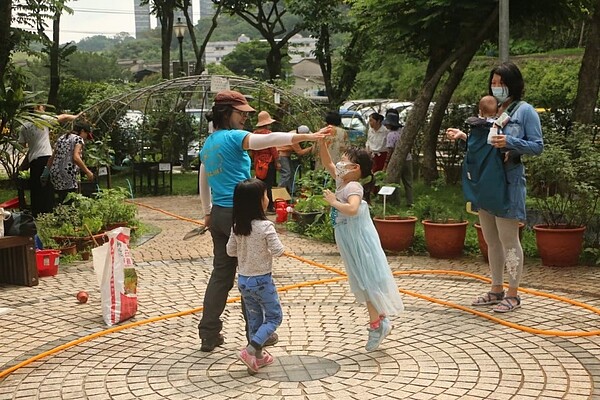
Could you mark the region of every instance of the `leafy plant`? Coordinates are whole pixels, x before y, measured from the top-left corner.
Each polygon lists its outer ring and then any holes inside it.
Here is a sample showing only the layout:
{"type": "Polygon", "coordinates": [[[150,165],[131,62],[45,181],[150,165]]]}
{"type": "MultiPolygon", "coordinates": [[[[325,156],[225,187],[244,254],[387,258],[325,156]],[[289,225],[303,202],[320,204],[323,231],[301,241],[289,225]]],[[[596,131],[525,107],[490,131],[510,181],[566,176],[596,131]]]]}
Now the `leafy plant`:
{"type": "Polygon", "coordinates": [[[332,190],[335,190],[335,182],[328,172],[323,169],[318,169],[314,170],[310,170],[305,172],[301,178],[297,180],[296,184],[300,191],[302,196],[310,196],[314,194],[319,194],[320,196],[325,188],[332,190]]]}
{"type": "Polygon", "coordinates": [[[459,213],[451,211],[449,207],[444,203],[428,195],[418,198],[413,207],[414,212],[417,217],[422,220],[428,220],[435,223],[446,223],[460,221],[464,221],[464,216],[462,212],[459,213]]]}
{"type": "Polygon", "coordinates": [[[302,213],[317,212],[321,213],[325,212],[329,205],[325,200],[322,195],[309,195],[311,196],[300,198],[298,199],[294,206],[294,210],[302,213]]]}
{"type": "Polygon", "coordinates": [[[137,207],[133,204],[125,201],[130,195],[128,191],[124,188],[115,188],[113,189],[103,189],[98,192],[95,197],[95,205],[102,216],[103,227],[106,227],[112,224],[123,223],[131,227],[139,224],[137,217],[137,207]]]}
{"type": "MultiPolygon", "coordinates": [[[[401,214],[399,203],[400,197],[399,195],[402,184],[386,182],[387,174],[385,171],[378,171],[374,173],[375,185],[378,188],[385,186],[397,188],[392,195],[385,196],[385,216],[401,214]]],[[[384,195],[375,194],[370,196],[370,212],[372,217],[383,218],[384,214],[384,195]]],[[[413,215],[410,210],[404,215],[413,215]]]]}
{"type": "Polygon", "coordinates": [[[597,212],[600,198],[600,145],[593,141],[593,126],[576,125],[568,133],[560,132],[555,128],[546,130],[545,137],[545,150],[541,155],[533,157],[527,159],[528,178],[533,190],[535,208],[540,212],[543,222],[550,227],[557,227],[564,226],[571,227],[584,226],[593,219],[597,212]]]}

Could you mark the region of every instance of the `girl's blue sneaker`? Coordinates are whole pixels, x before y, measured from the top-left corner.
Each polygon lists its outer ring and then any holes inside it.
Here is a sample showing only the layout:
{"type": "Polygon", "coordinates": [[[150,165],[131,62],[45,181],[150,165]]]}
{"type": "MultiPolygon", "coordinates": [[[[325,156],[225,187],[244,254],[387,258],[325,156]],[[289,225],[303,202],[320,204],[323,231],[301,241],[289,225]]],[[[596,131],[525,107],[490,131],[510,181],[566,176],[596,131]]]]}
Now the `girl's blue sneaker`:
{"type": "Polygon", "coordinates": [[[387,335],[391,332],[392,328],[391,324],[388,318],[381,319],[379,328],[375,329],[367,328],[369,337],[365,348],[368,351],[373,351],[377,349],[387,335]]]}

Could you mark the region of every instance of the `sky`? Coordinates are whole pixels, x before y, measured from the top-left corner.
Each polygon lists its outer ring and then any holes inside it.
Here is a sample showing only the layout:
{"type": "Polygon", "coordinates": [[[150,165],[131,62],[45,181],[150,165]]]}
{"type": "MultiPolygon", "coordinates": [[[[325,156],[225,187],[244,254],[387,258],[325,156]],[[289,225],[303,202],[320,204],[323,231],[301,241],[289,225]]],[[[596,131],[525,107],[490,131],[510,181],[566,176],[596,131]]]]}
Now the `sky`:
{"type": "MultiPolygon", "coordinates": [[[[61,18],[61,27],[60,42],[63,43],[71,41],[77,42],[86,37],[97,35],[113,36],[118,33],[123,32],[128,32],[131,36],[135,36],[134,7],[134,0],[71,0],[67,4],[75,12],[71,15],[63,14],[61,18]]],[[[192,1],[194,16],[198,11],[198,1],[192,1]]],[[[156,28],[156,18],[151,17],[151,26],[156,28]]]]}

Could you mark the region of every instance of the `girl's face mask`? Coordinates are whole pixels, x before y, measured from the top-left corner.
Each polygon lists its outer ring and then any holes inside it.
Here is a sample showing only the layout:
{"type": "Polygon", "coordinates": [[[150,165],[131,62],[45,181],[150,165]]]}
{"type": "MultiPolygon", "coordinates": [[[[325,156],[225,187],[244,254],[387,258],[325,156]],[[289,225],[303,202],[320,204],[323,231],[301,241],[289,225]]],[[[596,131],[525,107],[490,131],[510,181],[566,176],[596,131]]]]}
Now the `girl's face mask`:
{"type": "Polygon", "coordinates": [[[340,178],[342,178],[347,175],[350,171],[348,167],[349,167],[356,164],[353,163],[348,161],[341,161],[335,164],[336,172],[336,176],[340,178]]]}

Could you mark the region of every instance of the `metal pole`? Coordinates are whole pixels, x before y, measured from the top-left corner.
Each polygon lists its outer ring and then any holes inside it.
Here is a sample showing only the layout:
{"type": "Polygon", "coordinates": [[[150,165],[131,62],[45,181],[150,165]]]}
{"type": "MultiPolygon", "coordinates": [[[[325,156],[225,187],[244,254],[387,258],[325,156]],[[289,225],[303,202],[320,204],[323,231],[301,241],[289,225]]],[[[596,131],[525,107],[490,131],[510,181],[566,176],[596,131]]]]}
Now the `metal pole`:
{"type": "Polygon", "coordinates": [[[499,0],[499,54],[501,62],[505,62],[509,60],[509,0],[499,0]]]}
{"type": "Polygon", "coordinates": [[[182,37],[178,37],[179,45],[179,54],[180,72],[180,76],[184,76],[187,74],[184,72],[183,61],[183,52],[182,48],[183,36],[182,37]]]}

